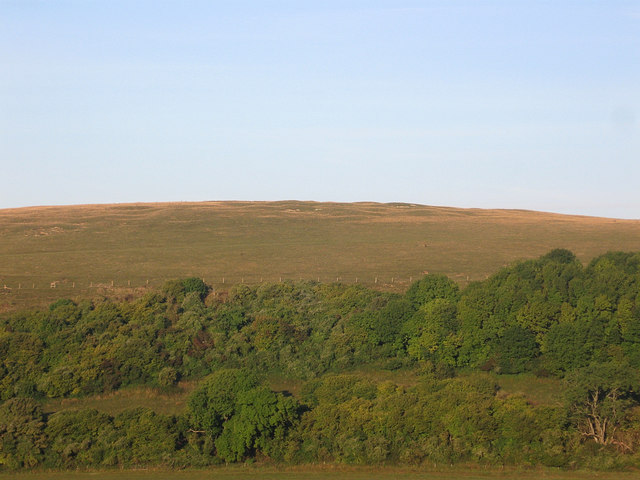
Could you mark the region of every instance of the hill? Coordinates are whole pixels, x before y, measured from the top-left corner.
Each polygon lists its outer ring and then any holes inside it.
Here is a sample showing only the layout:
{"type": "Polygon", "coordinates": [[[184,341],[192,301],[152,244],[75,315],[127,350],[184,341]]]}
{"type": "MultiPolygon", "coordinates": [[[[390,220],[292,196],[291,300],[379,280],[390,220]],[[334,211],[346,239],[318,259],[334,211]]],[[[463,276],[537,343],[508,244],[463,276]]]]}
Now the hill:
{"type": "Polygon", "coordinates": [[[462,285],[478,280],[517,260],[536,257],[554,248],[568,248],[583,262],[611,250],[640,251],[640,221],[562,215],[529,211],[464,209],[407,204],[284,202],[221,202],[132,204],[38,207],[0,210],[0,310],[9,310],[32,304],[42,304],[60,297],[76,298],[99,295],[127,296],[147,287],[156,287],[171,278],[199,276],[218,288],[235,283],[254,283],[284,279],[306,279],[364,283],[392,290],[401,290],[425,272],[445,274],[462,285]]]}

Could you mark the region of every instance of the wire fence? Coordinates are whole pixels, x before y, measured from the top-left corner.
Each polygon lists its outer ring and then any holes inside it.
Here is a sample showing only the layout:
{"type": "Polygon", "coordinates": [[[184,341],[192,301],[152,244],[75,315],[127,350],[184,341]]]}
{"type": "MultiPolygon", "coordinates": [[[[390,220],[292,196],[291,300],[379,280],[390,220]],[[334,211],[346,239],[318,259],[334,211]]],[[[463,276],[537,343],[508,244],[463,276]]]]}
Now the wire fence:
{"type": "MultiPolygon", "coordinates": [[[[306,282],[355,284],[387,286],[392,285],[405,286],[422,277],[422,275],[398,276],[383,275],[377,276],[366,275],[362,276],[339,274],[335,275],[290,275],[270,276],[248,275],[244,276],[232,275],[202,276],[202,280],[207,284],[219,289],[229,288],[235,285],[256,285],[287,282],[306,282]]],[[[49,290],[53,291],[60,290],[92,290],[158,288],[173,278],[153,278],[144,280],[137,279],[131,280],[63,280],[45,281],[41,279],[35,280],[0,280],[0,293],[10,294],[18,291],[37,290],[49,290]]]]}

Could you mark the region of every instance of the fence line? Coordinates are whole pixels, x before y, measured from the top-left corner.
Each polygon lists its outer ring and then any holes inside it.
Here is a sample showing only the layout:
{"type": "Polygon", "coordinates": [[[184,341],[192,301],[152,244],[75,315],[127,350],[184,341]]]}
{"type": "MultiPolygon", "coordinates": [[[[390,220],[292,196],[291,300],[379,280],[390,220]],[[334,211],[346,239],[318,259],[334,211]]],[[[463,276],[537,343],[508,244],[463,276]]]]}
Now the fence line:
{"type": "MultiPolygon", "coordinates": [[[[371,276],[336,274],[338,275],[294,275],[266,276],[262,275],[234,276],[221,275],[213,277],[201,276],[202,280],[209,285],[216,287],[230,288],[235,285],[258,285],[270,283],[276,283],[306,281],[321,283],[334,283],[372,285],[377,286],[409,285],[416,279],[421,278],[420,275],[398,276],[371,276]]],[[[18,282],[8,282],[0,280],[0,293],[12,293],[16,291],[41,290],[58,290],[125,289],[158,288],[172,278],[160,279],[156,278],[143,280],[104,280],[100,281],[92,280],[85,281],[73,280],[55,280],[50,282],[27,280],[22,280],[18,282]]]]}

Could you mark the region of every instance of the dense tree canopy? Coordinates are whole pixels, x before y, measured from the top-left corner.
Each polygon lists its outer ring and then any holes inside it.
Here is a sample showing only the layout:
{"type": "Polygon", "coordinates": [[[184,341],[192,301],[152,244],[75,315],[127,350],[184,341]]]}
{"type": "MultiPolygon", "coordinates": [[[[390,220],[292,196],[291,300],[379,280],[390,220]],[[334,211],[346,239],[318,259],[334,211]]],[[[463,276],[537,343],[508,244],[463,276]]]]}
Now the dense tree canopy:
{"type": "Polygon", "coordinates": [[[266,458],[289,462],[406,463],[466,461],[560,465],[617,462],[637,463],[640,453],[640,253],[609,252],[583,266],[570,251],[558,249],[542,257],[510,265],[484,281],[472,283],[462,290],[444,275],[428,275],[411,285],[404,295],[376,291],[356,285],[285,282],[255,286],[238,285],[225,292],[214,292],[198,278],[170,281],[161,289],[130,302],[60,300],[43,309],[0,316],[0,464],[6,468],[24,468],[43,464],[58,467],[158,464],[192,465],[266,458]],[[198,383],[182,416],[164,416],[145,408],[132,410],[113,416],[97,411],[62,411],[44,416],[39,403],[42,399],[100,394],[134,385],[173,389],[182,378],[198,383]],[[521,395],[502,395],[489,375],[481,372],[551,376],[566,382],[566,402],[561,405],[534,405],[521,395]],[[419,372],[421,381],[407,386],[367,379],[362,369],[419,372]],[[297,396],[270,390],[265,380],[268,375],[289,378],[303,385],[297,396]]]}

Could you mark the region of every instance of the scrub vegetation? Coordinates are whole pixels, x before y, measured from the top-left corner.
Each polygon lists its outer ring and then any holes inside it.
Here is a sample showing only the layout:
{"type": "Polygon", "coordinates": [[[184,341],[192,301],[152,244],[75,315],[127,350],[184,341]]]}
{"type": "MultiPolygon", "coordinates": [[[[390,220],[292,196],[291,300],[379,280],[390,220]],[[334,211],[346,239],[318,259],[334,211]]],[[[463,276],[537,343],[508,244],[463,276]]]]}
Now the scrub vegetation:
{"type": "Polygon", "coordinates": [[[634,468],[640,464],[640,253],[609,252],[583,265],[571,251],[558,248],[536,259],[517,262],[463,288],[445,275],[427,274],[401,294],[354,285],[305,281],[238,285],[220,292],[196,277],[166,282],[162,288],[129,301],[60,299],[45,308],[6,313],[0,319],[0,467],[9,470],[41,468],[65,469],[158,466],[176,468],[257,462],[261,465],[349,465],[426,467],[471,464],[489,468],[534,466],[598,469],[634,468]],[[119,397],[130,407],[106,407],[108,399],[119,397]]]}

